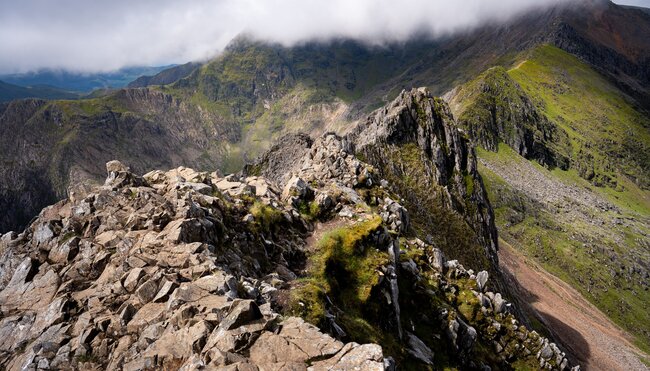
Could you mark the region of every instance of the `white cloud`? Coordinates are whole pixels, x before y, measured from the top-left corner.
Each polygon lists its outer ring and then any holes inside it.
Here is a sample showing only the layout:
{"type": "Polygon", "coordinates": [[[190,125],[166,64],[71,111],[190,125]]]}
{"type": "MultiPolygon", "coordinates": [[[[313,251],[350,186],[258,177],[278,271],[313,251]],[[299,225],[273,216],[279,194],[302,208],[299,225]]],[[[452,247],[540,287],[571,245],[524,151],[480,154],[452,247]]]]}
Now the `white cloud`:
{"type": "Polygon", "coordinates": [[[346,37],[378,42],[404,40],[418,31],[438,35],[472,27],[487,21],[500,21],[533,7],[568,1],[564,0],[185,0],[181,1],[173,0],[0,0],[0,72],[21,72],[43,68],[56,68],[83,71],[105,71],[131,65],[159,65],[204,59],[214,55],[224,48],[233,37],[242,32],[247,32],[262,39],[279,42],[287,45],[307,40],[346,37]]]}

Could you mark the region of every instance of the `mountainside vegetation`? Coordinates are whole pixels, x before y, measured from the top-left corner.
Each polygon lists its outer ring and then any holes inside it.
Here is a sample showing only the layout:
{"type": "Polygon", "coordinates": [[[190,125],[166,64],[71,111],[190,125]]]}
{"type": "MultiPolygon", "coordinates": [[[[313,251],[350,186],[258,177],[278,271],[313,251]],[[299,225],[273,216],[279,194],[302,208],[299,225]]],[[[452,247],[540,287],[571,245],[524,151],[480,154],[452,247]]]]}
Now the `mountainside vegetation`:
{"type": "Polygon", "coordinates": [[[422,88],[403,93],[386,108],[376,112],[344,137],[329,133],[306,141],[287,136],[251,168],[268,176],[248,176],[244,172],[224,177],[183,167],[164,172],[157,169],[139,177],[117,160],[106,163],[106,181],[47,208],[24,232],[3,234],[0,239],[0,274],[0,332],[7,335],[0,342],[0,366],[9,370],[23,367],[42,368],[170,369],[191,368],[240,369],[395,369],[431,370],[444,369],[523,369],[541,366],[551,370],[570,370],[573,356],[520,322],[511,304],[496,289],[499,280],[484,270],[476,272],[451,259],[456,250],[447,246],[449,256],[433,245],[443,229],[412,230],[410,212],[398,202],[400,189],[381,179],[394,169],[380,169],[358,158],[361,154],[374,163],[373,149],[413,144],[430,174],[421,181],[452,200],[438,199],[437,206],[457,215],[471,235],[465,248],[477,250],[497,269],[494,226],[483,183],[476,170],[475,154],[457,129],[446,104],[422,88]],[[473,188],[458,180],[464,178],[472,181],[473,188]],[[283,161],[288,154],[296,163],[283,161]],[[453,200],[467,200],[463,206],[453,200]]]}
{"type": "MultiPolygon", "coordinates": [[[[650,261],[647,236],[650,231],[650,194],[648,190],[650,138],[650,120],[627,95],[580,60],[552,46],[544,46],[522,55],[522,59],[508,73],[547,122],[565,132],[569,139],[569,167],[562,169],[529,157],[532,162],[526,161],[517,147],[508,146],[508,137],[498,136],[498,148],[488,147],[479,151],[480,167],[489,191],[501,237],[511,245],[519,248],[551,272],[572,285],[622,327],[636,335],[637,343],[647,351],[650,344],[650,321],[644,304],[650,300],[648,285],[650,261]]],[[[494,119],[488,115],[480,124],[490,125],[494,119]]],[[[552,149],[557,142],[541,142],[552,149]]],[[[480,105],[481,99],[464,104],[480,105]]],[[[481,136],[474,138],[481,145],[481,136]]]]}
{"type": "Polygon", "coordinates": [[[539,108],[548,118],[567,133],[572,144],[571,165],[584,178],[599,186],[607,185],[611,188],[624,187],[622,177],[627,177],[643,189],[647,190],[650,185],[650,119],[646,113],[641,112],[632,99],[628,97],[614,85],[576,57],[551,46],[543,46],[532,51],[523,62],[510,72],[511,77],[518,82],[539,108]]]}

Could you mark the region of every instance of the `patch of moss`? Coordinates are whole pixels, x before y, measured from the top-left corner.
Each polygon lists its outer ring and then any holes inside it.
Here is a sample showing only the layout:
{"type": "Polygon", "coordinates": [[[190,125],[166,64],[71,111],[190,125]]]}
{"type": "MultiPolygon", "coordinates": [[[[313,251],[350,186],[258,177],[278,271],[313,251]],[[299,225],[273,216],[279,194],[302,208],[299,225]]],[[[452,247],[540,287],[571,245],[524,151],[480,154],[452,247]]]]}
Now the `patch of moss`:
{"type": "Polygon", "coordinates": [[[301,200],[298,206],[298,211],[305,219],[309,221],[313,221],[317,219],[321,216],[321,210],[318,204],[318,202],[314,201],[309,202],[307,201],[301,200]]]}
{"type": "Polygon", "coordinates": [[[270,232],[274,231],[277,225],[283,218],[282,212],[268,205],[266,205],[256,200],[251,207],[250,212],[254,217],[256,223],[260,226],[263,231],[270,232]]]}
{"type": "Polygon", "coordinates": [[[379,172],[390,184],[391,190],[403,197],[403,206],[409,210],[412,230],[408,234],[424,237],[430,235],[433,239],[435,244],[448,256],[452,256],[464,265],[479,269],[489,269],[490,265],[483,248],[478,241],[478,236],[461,215],[448,207],[446,195],[444,191],[431,176],[423,158],[423,153],[415,143],[409,143],[405,145],[378,149],[366,149],[365,157],[371,157],[379,172]]]}

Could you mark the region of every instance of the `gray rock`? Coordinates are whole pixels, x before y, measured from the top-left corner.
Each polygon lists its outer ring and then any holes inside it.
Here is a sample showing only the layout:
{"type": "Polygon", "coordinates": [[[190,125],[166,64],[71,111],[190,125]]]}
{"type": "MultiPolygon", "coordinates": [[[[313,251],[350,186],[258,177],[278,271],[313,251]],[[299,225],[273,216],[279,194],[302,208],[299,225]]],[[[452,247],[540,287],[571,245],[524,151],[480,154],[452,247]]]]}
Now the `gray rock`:
{"type": "Polygon", "coordinates": [[[502,297],[500,293],[498,293],[494,295],[493,305],[495,314],[496,313],[501,313],[505,311],[506,309],[506,302],[502,297]]]}
{"type": "Polygon", "coordinates": [[[332,358],[322,361],[315,362],[307,369],[311,371],[322,370],[356,370],[379,371],[384,371],[384,362],[383,353],[381,347],[375,344],[369,344],[361,345],[354,343],[348,343],[332,358]]]}
{"type": "Polygon", "coordinates": [[[322,212],[326,212],[330,210],[332,208],[333,204],[332,198],[326,193],[319,193],[315,198],[315,202],[317,203],[318,207],[318,209],[322,212]]]}
{"type": "Polygon", "coordinates": [[[131,170],[130,169],[119,161],[115,160],[113,160],[106,163],[106,170],[108,174],[113,173],[129,172],[131,170]]]}
{"type": "Polygon", "coordinates": [[[124,280],[123,285],[125,289],[129,292],[133,292],[137,287],[137,285],[140,279],[144,274],[144,271],[140,268],[134,268],[129,272],[124,280]]]}
{"type": "Polygon", "coordinates": [[[249,322],[262,318],[262,315],[256,303],[251,300],[234,301],[231,309],[228,314],[219,325],[219,328],[225,330],[231,330],[249,322]]]}
{"type": "Polygon", "coordinates": [[[538,358],[540,358],[540,357],[545,360],[548,361],[552,358],[554,354],[552,349],[550,345],[548,343],[546,344],[545,344],[543,348],[540,350],[538,358]]]}
{"type": "Polygon", "coordinates": [[[337,214],[341,217],[348,218],[353,218],[355,214],[354,213],[354,212],[350,207],[346,206],[342,207],[344,208],[337,214]]]}
{"type": "Polygon", "coordinates": [[[476,275],[476,279],[478,286],[478,287],[481,292],[485,291],[487,280],[488,282],[489,275],[487,271],[481,271],[476,275]]]}
{"type": "Polygon", "coordinates": [[[431,257],[430,255],[429,257],[429,261],[433,268],[439,271],[439,272],[443,272],[444,267],[445,269],[446,261],[443,253],[440,249],[436,248],[433,248],[431,257]]]}
{"type": "Polygon", "coordinates": [[[304,199],[309,197],[313,195],[313,191],[304,180],[298,177],[294,176],[289,180],[285,186],[282,195],[282,197],[285,201],[291,197],[295,197],[299,199],[304,199]]]}
{"type": "Polygon", "coordinates": [[[155,302],[163,302],[167,301],[169,296],[178,285],[174,282],[164,279],[163,278],[162,284],[159,284],[160,288],[160,289],[152,301],[155,302]]]}
{"type": "Polygon", "coordinates": [[[411,333],[407,333],[406,336],[407,337],[408,353],[415,358],[428,365],[433,365],[434,355],[433,351],[423,342],[418,337],[411,333]]]}

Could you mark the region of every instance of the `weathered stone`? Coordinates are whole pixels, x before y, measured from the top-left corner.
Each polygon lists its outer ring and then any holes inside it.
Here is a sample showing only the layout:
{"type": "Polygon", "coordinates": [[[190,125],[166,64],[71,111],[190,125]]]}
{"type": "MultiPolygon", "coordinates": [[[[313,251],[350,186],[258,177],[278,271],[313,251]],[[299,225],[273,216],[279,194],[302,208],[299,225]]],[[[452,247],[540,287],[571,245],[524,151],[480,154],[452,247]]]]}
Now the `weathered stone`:
{"type": "Polygon", "coordinates": [[[159,322],[165,317],[166,311],[166,305],[163,303],[148,303],[138,310],[131,320],[127,325],[127,329],[128,333],[133,334],[137,334],[150,324],[159,322]]]}
{"type": "Polygon", "coordinates": [[[218,328],[225,330],[230,330],[238,327],[246,323],[262,318],[262,315],[256,303],[251,300],[234,301],[230,311],[220,324],[218,328]]]}
{"type": "Polygon", "coordinates": [[[163,279],[161,286],[160,284],[160,289],[156,295],[153,300],[153,302],[163,302],[167,301],[169,296],[176,287],[178,285],[174,282],[163,279]]]}
{"type": "Polygon", "coordinates": [[[125,289],[129,292],[133,292],[137,287],[139,281],[142,277],[144,275],[144,271],[140,268],[134,268],[129,272],[124,280],[123,285],[125,289]]]}
{"type": "Polygon", "coordinates": [[[294,176],[286,184],[282,194],[282,199],[287,200],[291,197],[295,197],[299,199],[303,199],[313,196],[313,191],[303,179],[294,176]]]}
{"type": "Polygon", "coordinates": [[[202,289],[209,292],[214,293],[220,293],[222,294],[228,291],[227,281],[227,277],[222,271],[218,271],[211,275],[202,277],[192,283],[202,289]]]}
{"type": "Polygon", "coordinates": [[[143,305],[153,300],[158,292],[158,281],[152,278],[143,283],[135,292],[135,294],[143,305]]]}
{"type": "Polygon", "coordinates": [[[506,304],[506,302],[502,297],[500,293],[498,293],[494,295],[494,296],[493,304],[495,313],[500,313],[504,312],[506,304]]]}
{"type": "Polygon", "coordinates": [[[348,343],[333,357],[326,360],[313,363],[308,369],[313,371],[324,370],[338,370],[336,371],[353,370],[384,371],[384,362],[383,353],[381,347],[375,344],[369,344],[361,345],[354,343],[348,343]]]}
{"type": "Polygon", "coordinates": [[[130,169],[119,161],[115,160],[106,163],[106,170],[108,174],[113,173],[128,172],[131,170],[130,169]]]}
{"type": "Polygon", "coordinates": [[[433,351],[421,340],[415,335],[411,333],[406,334],[408,348],[407,351],[415,358],[424,363],[428,365],[433,365],[434,355],[433,351]]]}
{"type": "Polygon", "coordinates": [[[436,248],[432,249],[432,254],[433,255],[429,256],[429,261],[433,268],[439,271],[440,272],[442,272],[445,267],[446,261],[443,252],[439,249],[436,248]]]}
{"type": "Polygon", "coordinates": [[[489,275],[487,271],[480,271],[476,276],[476,280],[480,291],[484,291],[485,290],[489,275]]]}

